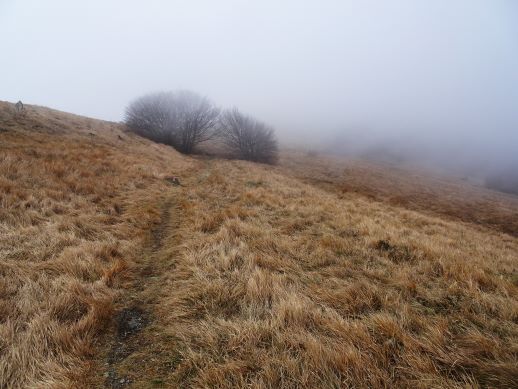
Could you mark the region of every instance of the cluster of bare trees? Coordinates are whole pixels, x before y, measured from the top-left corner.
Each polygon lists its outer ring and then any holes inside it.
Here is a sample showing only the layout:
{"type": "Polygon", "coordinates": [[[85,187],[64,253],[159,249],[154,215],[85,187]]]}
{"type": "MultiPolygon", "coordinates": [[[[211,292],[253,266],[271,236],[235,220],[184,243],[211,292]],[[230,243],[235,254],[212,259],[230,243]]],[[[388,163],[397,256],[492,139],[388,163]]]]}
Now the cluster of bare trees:
{"type": "Polygon", "coordinates": [[[155,141],[173,146],[183,153],[191,153],[196,145],[210,139],[214,134],[213,129],[217,123],[219,111],[208,99],[188,91],[168,92],[155,93],[138,98],[129,105],[126,111],[125,121],[128,127],[138,134],[155,141]]]}
{"type": "Polygon", "coordinates": [[[159,92],[140,97],[133,101],[126,109],[125,122],[129,129],[142,136],[157,142],[171,145],[181,152],[188,154],[193,153],[198,145],[211,140],[216,141],[224,145],[228,153],[237,158],[258,162],[269,163],[275,163],[277,156],[277,142],[273,129],[265,124],[234,109],[221,111],[207,98],[189,91],[180,91],[176,92],[159,92]]]}

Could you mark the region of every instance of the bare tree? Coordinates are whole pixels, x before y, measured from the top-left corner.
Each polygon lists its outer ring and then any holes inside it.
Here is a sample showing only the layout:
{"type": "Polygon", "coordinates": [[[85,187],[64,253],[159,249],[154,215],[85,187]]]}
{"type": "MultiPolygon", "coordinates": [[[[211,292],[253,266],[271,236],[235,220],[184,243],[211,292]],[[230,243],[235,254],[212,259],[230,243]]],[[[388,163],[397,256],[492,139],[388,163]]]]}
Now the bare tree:
{"type": "Polygon", "coordinates": [[[17,112],[18,113],[22,112],[25,108],[24,109],[24,105],[20,99],[15,105],[15,109],[17,112]]]}
{"type": "Polygon", "coordinates": [[[173,135],[174,121],[175,121],[173,108],[174,104],[174,94],[165,92],[158,92],[140,97],[133,101],[126,109],[124,121],[129,128],[137,134],[157,142],[173,145],[173,135]]]}
{"type": "Polygon", "coordinates": [[[155,141],[171,145],[183,153],[192,153],[197,145],[212,138],[215,133],[214,129],[220,111],[208,99],[190,91],[178,91],[180,92],[155,93],[141,97],[132,102],[126,110],[125,122],[129,128],[138,134],[155,141]]]}
{"type": "Polygon", "coordinates": [[[275,163],[277,159],[278,148],[277,143],[273,129],[265,124],[251,117],[245,115],[235,109],[225,111],[221,116],[219,123],[219,134],[223,142],[236,157],[247,160],[266,163],[275,163]]]}
{"type": "Polygon", "coordinates": [[[214,128],[217,123],[220,110],[214,106],[210,100],[195,93],[188,91],[181,91],[174,94],[174,123],[175,147],[180,151],[188,154],[194,151],[195,146],[212,138],[215,134],[214,128]]]}

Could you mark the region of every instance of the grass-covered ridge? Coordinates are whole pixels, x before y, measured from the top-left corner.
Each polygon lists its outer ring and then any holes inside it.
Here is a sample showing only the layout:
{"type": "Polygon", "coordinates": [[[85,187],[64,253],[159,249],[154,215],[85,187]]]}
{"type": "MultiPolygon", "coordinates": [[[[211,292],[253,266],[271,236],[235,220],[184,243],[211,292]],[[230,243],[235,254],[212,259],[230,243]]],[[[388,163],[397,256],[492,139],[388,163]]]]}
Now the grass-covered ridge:
{"type": "MultiPolygon", "coordinates": [[[[401,200],[397,202],[370,194],[350,180],[345,186],[335,170],[322,170],[303,159],[273,167],[244,162],[181,157],[172,150],[124,133],[118,125],[30,107],[25,118],[13,118],[7,105],[1,105],[0,161],[2,196],[0,212],[0,387],[102,387],[120,379],[127,387],[323,387],[438,387],[449,388],[517,386],[518,323],[517,238],[494,225],[428,211],[401,200]],[[142,313],[142,325],[130,334],[120,334],[120,312],[129,307],[142,313]],[[183,186],[172,186],[164,177],[178,175],[183,186]],[[85,381],[87,369],[96,372],[85,381]]],[[[407,185],[394,186],[394,198],[408,199],[407,185]]],[[[498,195],[483,192],[492,199],[498,204],[498,195]]],[[[367,180],[372,193],[374,175],[367,180]]],[[[511,199],[505,206],[515,213],[511,199]]]]}

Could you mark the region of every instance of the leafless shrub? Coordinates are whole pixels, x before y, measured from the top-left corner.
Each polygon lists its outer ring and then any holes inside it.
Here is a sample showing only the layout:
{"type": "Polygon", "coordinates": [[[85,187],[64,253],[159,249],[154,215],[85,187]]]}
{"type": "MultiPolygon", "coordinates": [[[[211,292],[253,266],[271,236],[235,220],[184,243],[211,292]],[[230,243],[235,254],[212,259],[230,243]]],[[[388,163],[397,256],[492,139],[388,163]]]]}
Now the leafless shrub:
{"type": "Polygon", "coordinates": [[[147,95],[139,98],[130,104],[126,111],[125,121],[128,127],[140,135],[161,143],[169,144],[184,153],[192,153],[198,144],[208,140],[214,136],[214,129],[220,110],[208,99],[190,91],[180,91],[178,92],[164,92],[147,95]]]}
{"type": "Polygon", "coordinates": [[[253,118],[243,114],[235,109],[225,111],[221,116],[219,123],[219,134],[223,142],[230,152],[239,158],[256,162],[271,163],[275,163],[277,159],[278,148],[277,143],[273,129],[265,124],[253,118]]]}
{"type": "Polygon", "coordinates": [[[173,109],[174,103],[174,96],[172,93],[160,92],[140,97],[133,101],[127,108],[125,114],[125,123],[131,130],[139,135],[160,143],[173,145],[173,131],[174,113],[173,109]]]}
{"type": "Polygon", "coordinates": [[[24,117],[26,116],[26,112],[24,104],[23,105],[22,101],[18,101],[15,105],[14,103],[14,117],[17,118],[24,117]]]}
{"type": "Polygon", "coordinates": [[[189,91],[179,91],[174,96],[174,111],[175,115],[174,128],[176,146],[181,152],[188,153],[192,153],[195,146],[212,138],[215,134],[214,129],[218,119],[220,111],[213,104],[209,99],[189,91]]]}
{"type": "Polygon", "coordinates": [[[24,104],[20,101],[19,101],[15,104],[15,108],[18,113],[19,113],[24,110],[24,104]]]}

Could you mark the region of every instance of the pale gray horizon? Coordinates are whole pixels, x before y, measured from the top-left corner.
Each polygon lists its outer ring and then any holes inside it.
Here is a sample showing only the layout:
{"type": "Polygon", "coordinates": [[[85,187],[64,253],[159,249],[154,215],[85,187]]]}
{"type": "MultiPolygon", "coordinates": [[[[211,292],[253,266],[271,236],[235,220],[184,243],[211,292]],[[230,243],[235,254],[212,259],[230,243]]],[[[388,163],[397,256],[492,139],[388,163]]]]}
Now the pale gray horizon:
{"type": "Polygon", "coordinates": [[[490,168],[502,166],[518,167],[518,3],[511,0],[468,0],[256,1],[108,1],[73,2],[61,0],[35,1],[1,0],[0,5],[0,33],[3,53],[0,65],[0,100],[21,101],[102,119],[121,121],[126,104],[140,95],[159,90],[189,89],[208,97],[221,107],[234,106],[274,126],[284,144],[332,148],[336,151],[389,146],[398,150],[409,150],[443,164],[490,168]]]}

